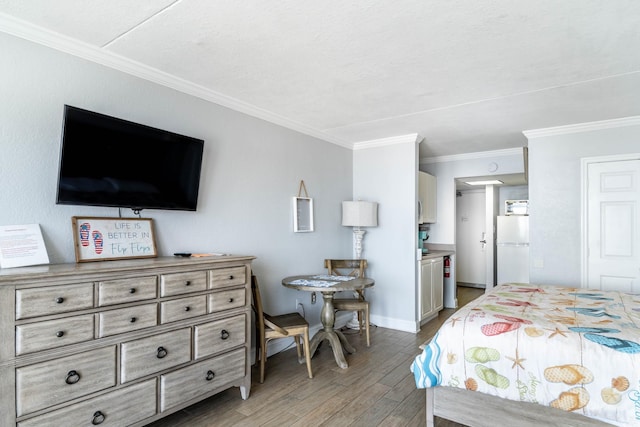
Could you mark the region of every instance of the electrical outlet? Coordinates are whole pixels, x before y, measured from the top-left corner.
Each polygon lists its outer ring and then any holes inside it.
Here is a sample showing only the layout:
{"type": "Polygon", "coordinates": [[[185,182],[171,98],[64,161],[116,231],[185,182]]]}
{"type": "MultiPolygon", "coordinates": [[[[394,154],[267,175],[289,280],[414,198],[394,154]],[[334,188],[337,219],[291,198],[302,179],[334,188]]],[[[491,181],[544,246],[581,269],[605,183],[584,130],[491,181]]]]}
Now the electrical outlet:
{"type": "Polygon", "coordinates": [[[296,311],[298,311],[299,307],[302,303],[300,299],[296,298],[295,303],[296,303],[295,308],[296,311]]]}
{"type": "Polygon", "coordinates": [[[312,292],[311,295],[311,304],[315,304],[316,302],[316,292],[312,292]]]}

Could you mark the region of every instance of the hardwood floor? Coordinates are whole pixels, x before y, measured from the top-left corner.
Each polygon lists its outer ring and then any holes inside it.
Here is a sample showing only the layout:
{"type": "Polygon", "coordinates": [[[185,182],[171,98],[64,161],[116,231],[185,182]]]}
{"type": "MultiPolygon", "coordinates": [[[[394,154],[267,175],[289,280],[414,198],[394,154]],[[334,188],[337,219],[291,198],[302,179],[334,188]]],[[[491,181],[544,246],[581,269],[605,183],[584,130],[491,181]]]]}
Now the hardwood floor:
{"type": "MultiPolygon", "coordinates": [[[[337,366],[327,341],[321,345],[312,360],[314,379],[308,379],[305,365],[297,363],[294,348],[272,356],[268,359],[264,385],[255,381],[259,374],[254,366],[252,374],[254,379],[249,399],[242,401],[238,388],[233,388],[169,416],[150,425],[154,427],[181,426],[185,427],[266,426],[282,427],[289,426],[425,426],[425,391],[416,387],[409,366],[419,351],[418,346],[432,337],[440,326],[456,310],[446,309],[435,319],[424,325],[418,334],[406,333],[388,329],[371,327],[371,347],[367,348],[365,337],[352,330],[345,332],[350,343],[356,348],[357,352],[346,356],[350,368],[342,369],[337,366]]],[[[484,289],[458,288],[458,302],[460,307],[482,294],[484,289]]],[[[452,427],[460,425],[437,418],[436,425],[440,427],[452,427]]]]}

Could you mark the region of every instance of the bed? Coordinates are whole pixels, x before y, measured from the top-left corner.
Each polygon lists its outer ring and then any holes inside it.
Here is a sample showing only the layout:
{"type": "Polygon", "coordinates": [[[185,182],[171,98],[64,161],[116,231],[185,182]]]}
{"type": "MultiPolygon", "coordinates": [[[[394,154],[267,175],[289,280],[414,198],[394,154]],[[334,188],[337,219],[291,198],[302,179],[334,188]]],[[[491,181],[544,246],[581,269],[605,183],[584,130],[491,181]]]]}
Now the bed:
{"type": "Polygon", "coordinates": [[[427,389],[427,425],[433,425],[433,417],[437,416],[470,426],[491,426],[502,425],[525,426],[557,425],[584,426],[599,425],[640,426],[640,296],[620,292],[522,284],[503,284],[465,306],[447,320],[411,366],[418,387],[427,389]]]}

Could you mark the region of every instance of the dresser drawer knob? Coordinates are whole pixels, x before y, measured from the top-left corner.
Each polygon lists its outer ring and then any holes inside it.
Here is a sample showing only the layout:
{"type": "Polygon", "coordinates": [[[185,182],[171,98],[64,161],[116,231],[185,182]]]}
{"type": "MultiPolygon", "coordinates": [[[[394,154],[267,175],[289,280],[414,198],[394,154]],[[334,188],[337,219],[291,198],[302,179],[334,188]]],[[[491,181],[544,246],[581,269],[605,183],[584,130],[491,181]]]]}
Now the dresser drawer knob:
{"type": "Polygon", "coordinates": [[[234,298],[229,298],[228,302],[231,303],[235,302],[234,301],[234,298]]]}
{"type": "Polygon", "coordinates": [[[66,383],[70,385],[77,383],[80,379],[81,378],[79,374],[76,370],[73,370],[69,371],[65,380],[66,383]]]}
{"type": "Polygon", "coordinates": [[[161,359],[167,356],[168,352],[165,348],[161,346],[162,347],[158,347],[156,357],[160,359],[161,359]]]}
{"type": "Polygon", "coordinates": [[[185,284],[185,286],[190,286],[191,285],[191,281],[186,281],[185,284]]]}
{"type": "Polygon", "coordinates": [[[228,339],[230,335],[228,331],[223,329],[221,332],[221,339],[224,340],[228,339]]]}
{"type": "Polygon", "coordinates": [[[229,275],[228,279],[231,280],[235,279],[234,278],[234,276],[233,275],[229,275]]]}
{"type": "Polygon", "coordinates": [[[213,380],[215,376],[215,374],[212,370],[208,370],[207,373],[206,380],[209,381],[213,380]]]}
{"type": "Polygon", "coordinates": [[[188,306],[186,306],[185,309],[186,312],[190,311],[192,309],[188,306]]]}
{"type": "Polygon", "coordinates": [[[131,288],[129,291],[130,294],[132,294],[136,293],[136,289],[135,288],[131,288]]]}
{"type": "Polygon", "coordinates": [[[105,421],[106,417],[101,411],[97,411],[93,414],[92,423],[93,425],[97,425],[101,424],[105,421]]]}
{"type": "Polygon", "coordinates": [[[57,337],[60,338],[64,336],[64,331],[57,331],[56,334],[57,337]]]}
{"type": "Polygon", "coordinates": [[[137,320],[137,318],[135,317],[131,317],[130,322],[131,323],[135,323],[137,320]]]}
{"type": "Polygon", "coordinates": [[[55,300],[56,303],[60,304],[64,302],[64,298],[62,297],[57,297],[55,300]]]}

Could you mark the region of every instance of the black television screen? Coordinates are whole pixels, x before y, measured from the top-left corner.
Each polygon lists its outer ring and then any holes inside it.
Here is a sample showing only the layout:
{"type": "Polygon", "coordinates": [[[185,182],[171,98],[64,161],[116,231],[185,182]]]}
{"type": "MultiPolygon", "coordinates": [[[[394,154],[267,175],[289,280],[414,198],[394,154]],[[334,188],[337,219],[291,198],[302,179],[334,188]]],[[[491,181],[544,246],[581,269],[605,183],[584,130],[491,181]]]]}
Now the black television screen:
{"type": "Polygon", "coordinates": [[[65,105],[57,197],[58,204],[124,207],[136,210],[149,209],[196,210],[204,141],[198,139],[65,105]]]}

